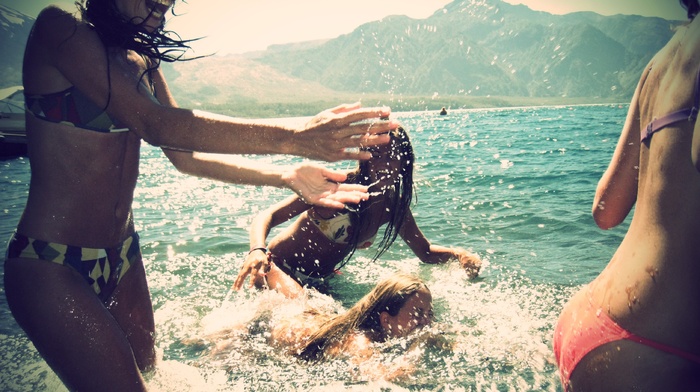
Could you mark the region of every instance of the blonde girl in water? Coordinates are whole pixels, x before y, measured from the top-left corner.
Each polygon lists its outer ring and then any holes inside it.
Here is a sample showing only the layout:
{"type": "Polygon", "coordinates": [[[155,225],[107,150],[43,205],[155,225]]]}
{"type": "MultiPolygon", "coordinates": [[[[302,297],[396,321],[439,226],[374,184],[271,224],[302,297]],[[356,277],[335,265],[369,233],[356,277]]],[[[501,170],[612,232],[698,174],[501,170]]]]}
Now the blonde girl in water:
{"type": "Polygon", "coordinates": [[[308,304],[304,297],[302,307],[297,312],[289,312],[294,307],[288,302],[297,300],[284,299],[274,305],[270,299],[260,303],[264,309],[243,326],[229,328],[207,336],[204,340],[212,342],[214,346],[210,356],[226,358],[232,350],[236,350],[238,341],[251,334],[261,334],[266,337],[268,344],[284,353],[312,363],[336,359],[345,359],[359,372],[356,376],[361,378],[395,380],[412,373],[416,367],[409,357],[414,351],[429,348],[450,349],[450,344],[441,333],[430,331],[418,332],[431,325],[434,319],[431,292],[422,280],[412,275],[397,273],[382,280],[367,294],[348,310],[335,315],[308,304]],[[388,364],[379,360],[380,343],[397,341],[402,338],[409,343],[400,359],[394,363],[388,364]]]}

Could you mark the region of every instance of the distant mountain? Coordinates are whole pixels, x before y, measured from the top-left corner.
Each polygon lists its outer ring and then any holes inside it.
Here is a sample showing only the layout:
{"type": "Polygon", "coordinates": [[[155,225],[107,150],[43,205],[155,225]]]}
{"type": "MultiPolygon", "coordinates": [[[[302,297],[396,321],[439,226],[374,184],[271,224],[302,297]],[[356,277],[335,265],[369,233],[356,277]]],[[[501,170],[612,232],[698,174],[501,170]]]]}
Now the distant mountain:
{"type": "MultiPolygon", "coordinates": [[[[650,59],[670,38],[678,22],[639,16],[603,16],[589,12],[554,15],[497,0],[455,0],[426,19],[417,20],[403,16],[392,16],[360,26],[350,33],[334,39],[271,46],[267,50],[233,56],[213,56],[193,61],[163,65],[174,96],[183,106],[204,108],[230,114],[229,108],[256,107],[259,115],[293,113],[281,106],[344,101],[370,97],[391,97],[394,103],[414,96],[417,101],[439,105],[434,97],[515,97],[553,99],[581,97],[586,100],[629,100],[642,69],[650,59]]],[[[0,87],[20,84],[22,55],[33,19],[7,7],[0,6],[0,87]]]]}
{"type": "Polygon", "coordinates": [[[267,51],[256,60],[281,72],[301,79],[317,81],[328,88],[341,91],[429,95],[435,93],[446,95],[551,97],[556,96],[583,97],[630,97],[643,67],[673,34],[672,27],[677,23],[658,18],[617,15],[608,17],[589,12],[574,13],[563,16],[534,11],[522,5],[512,5],[499,0],[456,0],[426,19],[417,20],[402,16],[394,16],[360,26],[351,33],[309,49],[267,51]]]}
{"type": "Polygon", "coordinates": [[[314,96],[318,99],[335,97],[339,94],[315,81],[308,81],[292,77],[263,64],[242,56],[213,56],[172,64],[164,63],[162,66],[172,92],[181,105],[192,107],[200,107],[209,109],[226,104],[232,100],[253,102],[266,101],[273,97],[276,102],[292,102],[302,96],[314,96]]]}
{"type": "Polygon", "coordinates": [[[0,57],[0,87],[6,87],[10,86],[21,85],[22,63],[24,48],[32,26],[34,19],[13,9],[0,5],[0,46],[2,54],[0,57]]]}

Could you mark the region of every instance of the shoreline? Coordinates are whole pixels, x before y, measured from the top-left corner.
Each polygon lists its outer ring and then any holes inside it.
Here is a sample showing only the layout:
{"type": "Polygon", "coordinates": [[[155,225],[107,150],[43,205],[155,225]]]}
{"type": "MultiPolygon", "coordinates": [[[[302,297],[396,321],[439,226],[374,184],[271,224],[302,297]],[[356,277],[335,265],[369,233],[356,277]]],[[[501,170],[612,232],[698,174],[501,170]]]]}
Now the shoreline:
{"type": "MultiPolygon", "coordinates": [[[[444,118],[448,118],[451,113],[463,113],[471,111],[492,110],[515,110],[533,108],[548,108],[571,107],[618,106],[629,105],[629,102],[609,101],[611,102],[585,103],[563,103],[535,105],[488,107],[454,108],[453,109],[447,108],[447,115],[440,116],[444,118]]],[[[312,118],[312,115],[301,115],[297,116],[271,117],[263,117],[253,118],[237,116],[256,123],[274,125],[297,125],[301,126],[304,122],[312,118]]],[[[392,116],[411,116],[429,113],[433,113],[439,114],[441,108],[425,110],[394,111],[392,107],[392,116]]]]}
{"type": "Polygon", "coordinates": [[[359,94],[346,93],[331,97],[324,97],[318,100],[312,100],[302,97],[295,101],[287,100],[258,100],[250,98],[233,99],[223,104],[209,104],[205,103],[190,105],[186,97],[176,97],[177,101],[182,103],[181,107],[192,108],[235,117],[250,119],[292,118],[313,116],[326,109],[331,108],[343,103],[362,102],[363,107],[389,106],[393,113],[439,111],[444,106],[448,112],[465,109],[490,109],[534,107],[613,104],[628,104],[631,98],[611,97],[607,98],[591,97],[511,97],[440,96],[435,98],[419,96],[399,96],[359,94]]]}

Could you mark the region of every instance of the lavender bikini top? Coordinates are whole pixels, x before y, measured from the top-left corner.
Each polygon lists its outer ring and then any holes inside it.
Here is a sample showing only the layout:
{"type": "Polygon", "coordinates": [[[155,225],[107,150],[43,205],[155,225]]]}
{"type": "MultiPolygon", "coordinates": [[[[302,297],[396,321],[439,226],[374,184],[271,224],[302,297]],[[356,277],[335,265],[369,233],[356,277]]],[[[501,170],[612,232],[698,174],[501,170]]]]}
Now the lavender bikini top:
{"type": "Polygon", "coordinates": [[[698,115],[698,109],[700,105],[700,71],[696,79],[694,103],[693,107],[676,111],[651,121],[645,128],[641,130],[641,143],[651,138],[654,133],[670,125],[683,121],[687,121],[695,123],[698,115]]]}

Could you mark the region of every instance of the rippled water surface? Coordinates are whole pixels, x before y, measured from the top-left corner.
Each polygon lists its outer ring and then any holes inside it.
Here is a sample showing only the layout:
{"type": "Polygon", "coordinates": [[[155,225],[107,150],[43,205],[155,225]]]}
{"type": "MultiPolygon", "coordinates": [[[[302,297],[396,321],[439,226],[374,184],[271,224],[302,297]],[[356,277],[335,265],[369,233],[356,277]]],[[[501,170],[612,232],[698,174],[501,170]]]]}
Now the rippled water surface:
{"type": "MultiPolygon", "coordinates": [[[[424,266],[399,239],[379,263],[368,262],[375,250],[361,251],[333,282],[332,299],[312,296],[313,305],[338,310],[352,304],[372,288],[378,280],[398,270],[415,273],[427,281],[433,295],[439,327],[454,344],[453,350],[428,350],[412,360],[417,371],[409,378],[393,383],[368,380],[352,372],[352,365],[342,360],[309,366],[272,350],[261,336],[241,336],[227,355],[209,356],[209,346],[196,343],[207,334],[249,321],[260,306],[272,306],[280,300],[271,293],[228,293],[249,246],[247,228],[256,212],[289,195],[287,190],[226,185],[185,176],[175,171],[159,149],[144,145],[134,209],[154,304],[161,362],[148,384],[152,390],[183,391],[379,390],[386,391],[561,391],[550,342],[559,311],[568,297],[602,270],[625,233],[626,224],[607,233],[597,229],[590,215],[594,189],[612,154],[626,114],[626,106],[611,105],[450,111],[446,117],[433,112],[395,113],[410,134],[418,160],[415,173],[417,204],[412,208],[421,229],[434,243],[464,247],[480,254],[486,263],[480,278],[470,282],[456,265],[424,266]]],[[[11,318],[4,296],[0,296],[0,390],[65,390],[11,318]]],[[[0,162],[0,236],[8,239],[21,213],[28,189],[29,163],[23,158],[0,162]]],[[[401,352],[401,347],[384,347],[379,360],[390,364],[401,352]]],[[[295,160],[283,157],[262,157],[263,162],[287,163],[295,160]]],[[[351,168],[355,163],[343,162],[334,167],[351,168]]],[[[302,304],[286,303],[286,311],[302,304]]]]}

